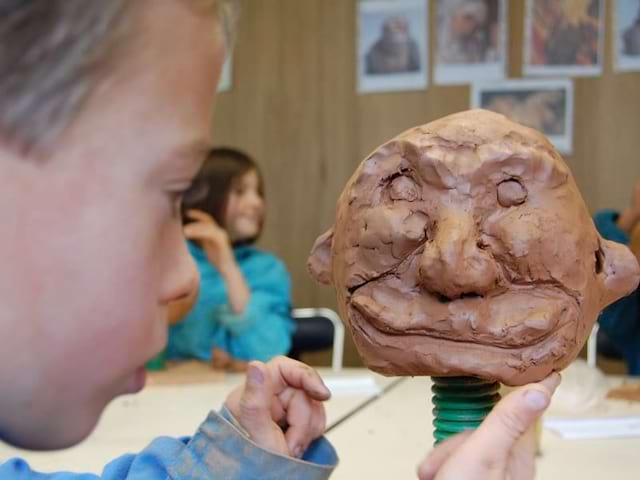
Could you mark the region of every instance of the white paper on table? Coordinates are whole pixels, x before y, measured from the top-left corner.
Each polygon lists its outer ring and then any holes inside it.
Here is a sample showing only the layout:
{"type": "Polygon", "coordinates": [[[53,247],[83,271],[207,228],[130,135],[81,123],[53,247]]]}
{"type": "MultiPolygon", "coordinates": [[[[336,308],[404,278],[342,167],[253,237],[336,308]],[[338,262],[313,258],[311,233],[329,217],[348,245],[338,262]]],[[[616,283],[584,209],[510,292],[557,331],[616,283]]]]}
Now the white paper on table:
{"type": "Polygon", "coordinates": [[[626,416],[624,417],[610,417],[566,419],[550,418],[544,420],[544,426],[560,435],[564,439],[588,439],[619,438],[640,437],[640,416],[626,416]]]}
{"type": "Polygon", "coordinates": [[[368,375],[362,375],[364,376],[350,377],[324,377],[323,379],[326,385],[332,393],[333,397],[346,396],[352,396],[363,395],[367,396],[374,395],[378,395],[382,390],[375,381],[373,377],[368,375]]]}

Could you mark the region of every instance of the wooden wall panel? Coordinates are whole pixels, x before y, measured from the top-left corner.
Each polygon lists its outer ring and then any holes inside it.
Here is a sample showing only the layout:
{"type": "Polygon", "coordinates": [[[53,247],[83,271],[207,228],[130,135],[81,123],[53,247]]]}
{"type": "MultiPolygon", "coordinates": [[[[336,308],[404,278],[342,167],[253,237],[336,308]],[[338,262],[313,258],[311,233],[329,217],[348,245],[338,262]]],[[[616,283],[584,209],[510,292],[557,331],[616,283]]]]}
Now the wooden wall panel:
{"type": "MultiPolygon", "coordinates": [[[[268,218],[261,244],[285,260],[292,274],[295,306],[336,306],[331,288],[315,285],[306,272],[306,257],[314,239],[330,225],[338,195],[359,161],[378,145],[408,128],[469,107],[469,87],[429,87],[427,91],[356,95],[356,0],[244,0],[234,59],[234,86],[232,91],[219,95],[215,114],[213,135],[216,143],[241,147],[256,157],[266,174],[268,218]]],[[[640,176],[640,73],[615,74],[612,70],[611,1],[607,1],[607,32],[604,76],[596,78],[575,79],[575,114],[574,155],[567,159],[592,210],[606,207],[623,208],[629,200],[633,181],[640,176]]],[[[524,0],[509,0],[509,74],[517,78],[521,73],[524,0]]],[[[345,359],[350,364],[357,362],[354,346],[349,342],[345,359]]],[[[430,19],[433,28],[435,14],[435,2],[431,0],[430,19]]],[[[430,49],[434,46],[434,31],[431,27],[430,49]]]]}

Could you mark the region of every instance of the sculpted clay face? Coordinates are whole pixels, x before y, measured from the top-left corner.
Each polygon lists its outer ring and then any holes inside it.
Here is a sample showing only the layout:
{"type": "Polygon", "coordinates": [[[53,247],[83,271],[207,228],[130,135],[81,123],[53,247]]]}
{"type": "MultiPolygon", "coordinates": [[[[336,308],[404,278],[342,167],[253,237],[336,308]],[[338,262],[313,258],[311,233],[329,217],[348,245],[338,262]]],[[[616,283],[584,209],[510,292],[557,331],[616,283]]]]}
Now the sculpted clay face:
{"type": "Polygon", "coordinates": [[[406,132],[384,144],[363,161],[346,186],[338,202],[335,226],[316,241],[308,265],[317,280],[335,285],[341,313],[348,324],[362,358],[370,369],[389,375],[473,375],[515,386],[537,380],[568,365],[577,355],[600,311],[608,304],[631,292],[638,284],[640,272],[637,261],[626,247],[600,238],[568,167],[543,135],[491,112],[476,110],[452,115],[406,132]]]}

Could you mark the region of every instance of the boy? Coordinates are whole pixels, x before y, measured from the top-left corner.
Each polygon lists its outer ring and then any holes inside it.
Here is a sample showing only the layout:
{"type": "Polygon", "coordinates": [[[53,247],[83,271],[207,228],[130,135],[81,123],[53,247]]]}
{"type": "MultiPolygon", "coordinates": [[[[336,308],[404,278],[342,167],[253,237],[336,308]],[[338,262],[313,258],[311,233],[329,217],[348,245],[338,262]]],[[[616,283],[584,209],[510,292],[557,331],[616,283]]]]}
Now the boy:
{"type": "MultiPolygon", "coordinates": [[[[144,386],[144,363],[165,347],[167,304],[189,295],[198,285],[196,270],[184,242],[180,218],[180,197],[197,171],[209,144],[211,106],[225,51],[223,12],[218,2],[189,0],[88,1],[74,0],[5,1],[0,2],[0,42],[6,50],[0,58],[0,166],[3,230],[0,240],[3,262],[0,277],[0,338],[4,339],[0,376],[3,387],[0,399],[0,439],[21,447],[41,449],[60,448],[75,444],[89,434],[106,404],[117,395],[136,392],[144,386]]],[[[137,474],[145,478],[251,475],[263,470],[314,478],[326,478],[337,460],[327,441],[316,442],[312,453],[326,465],[295,460],[324,430],[324,412],[320,403],[330,395],[317,374],[301,364],[281,358],[268,365],[253,364],[244,390],[230,395],[222,417],[213,413],[191,440],[157,439],[142,454],[118,459],[104,470],[105,479],[137,474]],[[273,420],[288,421],[286,436],[273,420]],[[270,409],[279,409],[275,420],[269,414],[270,409]]],[[[22,462],[13,460],[0,467],[0,478],[27,478],[34,476],[22,462]]]]}

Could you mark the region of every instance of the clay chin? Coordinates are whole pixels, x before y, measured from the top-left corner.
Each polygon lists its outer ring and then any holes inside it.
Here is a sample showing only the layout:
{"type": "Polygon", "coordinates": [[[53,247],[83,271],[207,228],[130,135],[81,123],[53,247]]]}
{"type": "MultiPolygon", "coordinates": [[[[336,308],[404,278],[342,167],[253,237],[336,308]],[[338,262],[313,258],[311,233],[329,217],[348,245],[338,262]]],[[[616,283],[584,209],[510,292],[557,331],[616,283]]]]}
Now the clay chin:
{"type": "Polygon", "coordinates": [[[541,379],[549,373],[566,367],[577,355],[601,309],[635,289],[640,278],[638,263],[627,248],[599,237],[568,167],[543,135],[491,112],[476,110],[452,115],[406,132],[384,144],[363,161],[346,186],[338,202],[335,226],[317,240],[308,262],[315,279],[335,286],[342,317],[348,324],[362,358],[369,368],[388,375],[473,375],[517,385],[541,379]]]}

